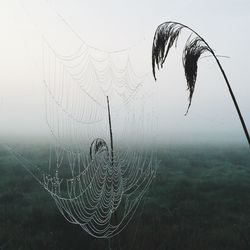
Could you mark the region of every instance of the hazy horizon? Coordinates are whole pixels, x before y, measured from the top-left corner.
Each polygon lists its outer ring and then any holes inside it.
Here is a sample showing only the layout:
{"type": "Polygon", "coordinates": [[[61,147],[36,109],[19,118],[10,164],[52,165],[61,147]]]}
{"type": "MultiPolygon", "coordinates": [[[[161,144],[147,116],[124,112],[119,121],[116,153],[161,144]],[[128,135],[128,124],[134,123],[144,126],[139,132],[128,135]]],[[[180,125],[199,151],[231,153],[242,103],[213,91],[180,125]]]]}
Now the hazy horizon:
{"type": "Polygon", "coordinates": [[[153,108],[158,117],[156,128],[157,132],[150,140],[152,144],[200,143],[231,144],[236,143],[248,146],[235,109],[222,76],[213,59],[209,57],[199,60],[197,84],[189,114],[184,116],[188,103],[188,93],[181,61],[181,55],[184,43],[190,33],[184,31],[179,40],[177,49],[173,48],[165,65],[157,74],[158,78],[155,84],[151,72],[151,47],[154,31],[160,23],[168,20],[183,22],[191,27],[204,37],[218,55],[228,56],[229,58],[220,57],[220,60],[229,79],[248,128],[250,129],[249,95],[250,89],[248,71],[250,51],[246,45],[250,40],[250,35],[246,32],[250,18],[249,14],[250,6],[249,1],[210,1],[209,5],[197,0],[184,1],[125,1],[73,1],[50,1],[12,0],[0,2],[0,8],[2,39],[0,43],[1,84],[0,97],[0,112],[1,116],[0,137],[30,140],[29,138],[50,138],[51,134],[46,123],[45,111],[42,56],[43,45],[42,36],[60,53],[64,55],[70,54],[77,50],[82,43],[81,39],[91,46],[110,51],[129,48],[128,52],[134,69],[139,75],[148,74],[147,81],[155,85],[154,92],[155,103],[153,108]],[[81,38],[77,37],[62,20],[59,15],[66,20],[81,38]]]}

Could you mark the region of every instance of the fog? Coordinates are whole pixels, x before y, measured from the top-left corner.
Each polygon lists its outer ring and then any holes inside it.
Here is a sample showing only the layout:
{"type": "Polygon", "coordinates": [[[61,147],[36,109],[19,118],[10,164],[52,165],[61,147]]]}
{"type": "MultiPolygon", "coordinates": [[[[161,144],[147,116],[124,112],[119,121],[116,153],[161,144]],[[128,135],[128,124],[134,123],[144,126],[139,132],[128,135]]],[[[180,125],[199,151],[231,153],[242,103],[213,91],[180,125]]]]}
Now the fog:
{"type": "Polygon", "coordinates": [[[111,51],[129,48],[128,52],[134,69],[139,75],[148,74],[147,82],[152,84],[154,107],[157,118],[156,127],[157,133],[152,136],[151,141],[162,144],[181,143],[240,143],[247,146],[242,128],[232,101],[223,78],[213,58],[205,57],[199,61],[199,65],[197,83],[191,107],[187,116],[184,115],[188,105],[188,93],[181,60],[182,49],[190,32],[183,32],[179,40],[177,49],[173,48],[163,68],[157,74],[157,80],[155,84],[151,71],[151,49],[154,32],[160,23],[171,20],[181,22],[191,27],[203,36],[216,53],[227,57],[220,57],[221,62],[228,77],[245,120],[246,124],[250,129],[250,101],[249,66],[250,50],[248,46],[250,39],[248,31],[250,2],[246,0],[239,0],[205,1],[172,1],[164,0],[148,1],[142,0],[132,1],[110,0],[104,1],[90,0],[82,1],[56,0],[52,1],[40,0],[0,0],[0,23],[1,29],[0,52],[0,101],[0,138],[20,138],[20,140],[30,140],[30,138],[49,138],[50,132],[46,123],[43,75],[43,37],[61,54],[68,55],[77,50],[83,41],[92,46],[101,49],[111,51]]]}

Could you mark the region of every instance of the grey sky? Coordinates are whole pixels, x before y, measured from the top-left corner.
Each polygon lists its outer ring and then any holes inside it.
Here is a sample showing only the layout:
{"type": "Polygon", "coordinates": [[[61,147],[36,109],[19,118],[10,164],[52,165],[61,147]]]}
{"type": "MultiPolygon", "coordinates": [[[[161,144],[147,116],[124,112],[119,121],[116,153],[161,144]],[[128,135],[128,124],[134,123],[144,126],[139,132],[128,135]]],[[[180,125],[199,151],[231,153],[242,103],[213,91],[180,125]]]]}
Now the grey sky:
{"type": "MultiPolygon", "coordinates": [[[[196,0],[184,1],[152,0],[123,0],[76,0],[72,1],[66,0],[0,0],[0,23],[1,29],[0,52],[0,64],[1,68],[0,79],[0,106],[1,118],[0,135],[10,134],[14,136],[20,134],[26,135],[49,134],[44,117],[44,96],[42,68],[42,34],[61,53],[69,53],[76,50],[81,42],[58,17],[55,10],[59,12],[88,44],[105,50],[114,50],[132,47],[129,53],[134,59],[134,67],[140,73],[151,73],[151,63],[150,59],[152,38],[156,27],[162,22],[171,20],[182,22],[190,26],[205,38],[217,54],[229,56],[229,59],[221,58],[222,64],[229,78],[247,125],[250,127],[250,89],[249,70],[250,50],[248,45],[250,41],[249,29],[250,17],[250,1],[215,0],[207,1],[196,0]]],[[[245,139],[237,115],[223,79],[212,58],[205,58],[200,61],[198,74],[197,85],[189,115],[184,117],[188,102],[188,95],[181,62],[181,54],[184,42],[189,33],[184,31],[180,40],[178,49],[172,51],[164,68],[158,73],[157,90],[157,109],[159,113],[158,130],[162,141],[174,142],[183,136],[189,141],[193,140],[202,141],[205,135],[206,141],[221,140],[230,141],[235,140],[245,143],[245,139]]]]}

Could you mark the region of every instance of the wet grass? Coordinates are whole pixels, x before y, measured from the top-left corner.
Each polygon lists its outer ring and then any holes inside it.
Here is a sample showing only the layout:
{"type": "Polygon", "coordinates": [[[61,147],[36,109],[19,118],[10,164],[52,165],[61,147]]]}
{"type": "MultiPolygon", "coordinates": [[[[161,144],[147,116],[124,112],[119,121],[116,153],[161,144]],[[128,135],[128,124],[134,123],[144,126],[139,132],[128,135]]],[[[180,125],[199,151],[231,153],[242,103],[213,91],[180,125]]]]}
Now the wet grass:
{"type": "MultiPolygon", "coordinates": [[[[157,175],[151,187],[134,219],[121,235],[120,237],[122,249],[141,250],[220,250],[250,249],[250,157],[249,150],[240,146],[216,147],[197,146],[187,147],[182,146],[158,150],[158,156],[160,160],[157,175]]],[[[79,227],[68,223],[59,213],[53,201],[38,183],[20,165],[11,155],[0,148],[0,249],[85,249],[89,250],[108,249],[108,241],[95,239],[89,236],[79,227]]],[[[47,164],[48,148],[44,146],[22,147],[22,152],[35,163],[47,164]]]]}

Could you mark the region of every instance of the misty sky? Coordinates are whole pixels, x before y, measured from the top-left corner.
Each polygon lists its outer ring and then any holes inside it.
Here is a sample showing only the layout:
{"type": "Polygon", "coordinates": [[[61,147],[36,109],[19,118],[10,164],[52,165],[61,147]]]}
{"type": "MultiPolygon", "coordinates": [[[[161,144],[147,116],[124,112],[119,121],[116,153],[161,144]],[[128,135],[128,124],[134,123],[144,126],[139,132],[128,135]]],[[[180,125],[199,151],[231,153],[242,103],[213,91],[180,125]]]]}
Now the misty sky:
{"type": "MultiPolygon", "coordinates": [[[[250,22],[250,0],[212,0],[208,1],[196,0],[177,1],[159,0],[73,0],[0,0],[0,28],[1,32],[0,47],[0,114],[1,119],[0,128],[0,135],[27,136],[47,135],[49,132],[45,121],[44,102],[44,91],[42,67],[42,35],[62,54],[69,54],[76,50],[82,43],[57,15],[59,13],[65,18],[85,42],[95,47],[106,50],[116,50],[131,47],[130,53],[136,71],[140,74],[150,74],[150,81],[154,81],[151,75],[151,45],[155,29],[162,22],[171,20],[181,22],[191,27],[204,37],[217,54],[230,57],[220,59],[230,81],[246,123],[250,130],[250,78],[249,74],[250,58],[250,35],[248,31],[250,22]]],[[[188,116],[184,116],[188,103],[188,94],[181,61],[182,48],[189,33],[184,31],[178,43],[178,48],[172,50],[164,68],[158,73],[157,88],[158,133],[161,135],[159,141],[169,143],[181,140],[204,142],[222,141],[246,143],[243,132],[234,107],[221,74],[213,59],[209,57],[202,59],[199,64],[197,83],[192,105],[188,116]]]]}

